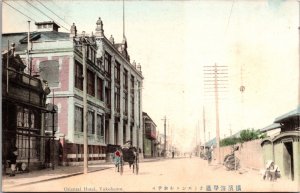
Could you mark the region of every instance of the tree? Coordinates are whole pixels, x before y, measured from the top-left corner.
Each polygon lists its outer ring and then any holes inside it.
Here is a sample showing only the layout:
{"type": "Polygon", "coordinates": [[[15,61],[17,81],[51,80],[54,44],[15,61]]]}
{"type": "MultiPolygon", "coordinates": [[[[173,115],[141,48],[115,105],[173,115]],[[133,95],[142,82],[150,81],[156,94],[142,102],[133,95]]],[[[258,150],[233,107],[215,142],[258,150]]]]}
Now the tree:
{"type": "Polygon", "coordinates": [[[265,137],[265,134],[262,134],[260,130],[255,130],[252,128],[253,129],[249,129],[241,131],[240,135],[241,141],[242,142],[250,141],[253,140],[263,138],[265,137]]]}
{"type": "Polygon", "coordinates": [[[240,134],[240,137],[229,137],[221,140],[220,142],[220,146],[225,146],[234,145],[238,143],[241,143],[257,139],[262,139],[266,137],[266,134],[261,132],[260,130],[255,130],[252,128],[253,129],[242,130],[240,134]]]}
{"type": "Polygon", "coordinates": [[[232,137],[227,137],[229,138],[222,139],[220,142],[220,146],[226,146],[233,145],[240,142],[240,138],[232,137]]]}

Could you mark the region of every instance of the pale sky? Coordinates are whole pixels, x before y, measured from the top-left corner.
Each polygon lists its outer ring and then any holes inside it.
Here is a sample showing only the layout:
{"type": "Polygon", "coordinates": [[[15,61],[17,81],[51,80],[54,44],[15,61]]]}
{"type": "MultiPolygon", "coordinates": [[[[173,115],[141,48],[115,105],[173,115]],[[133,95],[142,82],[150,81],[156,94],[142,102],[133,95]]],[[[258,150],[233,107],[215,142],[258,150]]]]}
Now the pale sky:
{"type": "MultiPolygon", "coordinates": [[[[125,1],[125,32],[128,43],[128,48],[131,59],[141,64],[144,78],[143,89],[143,111],[148,113],[156,123],[159,131],[163,132],[163,118],[166,114],[169,124],[169,130],[173,130],[174,142],[178,148],[188,150],[195,145],[196,126],[199,122],[198,135],[203,143],[203,134],[202,107],[205,106],[206,116],[206,140],[210,131],[210,138],[215,137],[215,115],[214,96],[204,97],[203,88],[203,65],[228,65],[228,80],[226,96],[220,102],[220,137],[229,136],[229,128],[234,133],[240,130],[249,128],[260,129],[272,123],[275,118],[297,108],[299,60],[299,41],[298,37],[299,15],[298,1],[264,0],[231,0],[173,1],[125,1]],[[246,88],[242,98],[239,89],[241,82],[241,65],[243,70],[243,83],[246,88]]],[[[108,39],[112,33],[117,43],[122,41],[122,1],[62,1],[54,0],[41,2],[66,21],[66,23],[44,7],[37,1],[28,1],[44,12],[53,19],[47,18],[24,1],[5,1],[36,21],[48,21],[52,19],[70,29],[69,24],[75,23],[80,34],[83,30],[89,33],[95,30],[97,20],[100,16],[104,24],[104,33],[108,39]]],[[[27,18],[10,7],[3,3],[3,20],[2,27],[3,33],[27,31],[27,18]]],[[[67,32],[63,27],[60,31],[67,32]]],[[[31,28],[35,29],[32,23],[31,28]]]]}

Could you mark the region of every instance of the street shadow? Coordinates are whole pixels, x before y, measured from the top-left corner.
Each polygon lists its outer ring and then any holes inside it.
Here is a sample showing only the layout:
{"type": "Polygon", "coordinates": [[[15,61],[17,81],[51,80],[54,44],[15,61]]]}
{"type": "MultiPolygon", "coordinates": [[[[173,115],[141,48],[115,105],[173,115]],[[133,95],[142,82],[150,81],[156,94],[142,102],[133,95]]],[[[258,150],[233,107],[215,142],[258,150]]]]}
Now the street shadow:
{"type": "Polygon", "coordinates": [[[138,176],[139,175],[149,175],[151,173],[149,172],[139,172],[138,176]]]}

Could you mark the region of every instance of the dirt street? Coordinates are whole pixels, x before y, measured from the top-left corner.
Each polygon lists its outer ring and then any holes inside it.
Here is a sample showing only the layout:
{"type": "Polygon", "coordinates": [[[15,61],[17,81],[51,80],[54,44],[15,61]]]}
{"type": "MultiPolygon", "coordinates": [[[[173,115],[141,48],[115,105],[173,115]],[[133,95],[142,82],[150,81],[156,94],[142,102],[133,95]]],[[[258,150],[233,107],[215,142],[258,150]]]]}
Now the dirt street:
{"type": "Polygon", "coordinates": [[[213,164],[209,167],[206,161],[198,158],[184,158],[180,159],[171,159],[153,162],[140,163],[140,168],[139,175],[133,174],[128,165],[125,165],[124,172],[122,176],[113,168],[91,173],[45,182],[23,186],[15,187],[9,187],[5,188],[5,183],[3,191],[36,191],[40,192],[49,191],[78,192],[88,192],[131,191],[155,191],[159,192],[166,191],[177,192],[182,192],[186,191],[191,192],[214,191],[215,192],[222,191],[273,191],[299,191],[299,185],[298,183],[280,179],[277,182],[263,181],[258,171],[242,169],[241,172],[235,171],[226,171],[224,167],[220,165],[213,164]]]}

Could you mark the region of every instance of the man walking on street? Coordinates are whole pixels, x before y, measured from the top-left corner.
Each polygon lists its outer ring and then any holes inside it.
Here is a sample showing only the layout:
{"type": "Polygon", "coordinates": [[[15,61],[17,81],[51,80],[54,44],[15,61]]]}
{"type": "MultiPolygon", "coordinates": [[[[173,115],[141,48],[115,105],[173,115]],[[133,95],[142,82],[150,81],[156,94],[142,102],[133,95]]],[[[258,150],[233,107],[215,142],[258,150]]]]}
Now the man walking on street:
{"type": "Polygon", "coordinates": [[[212,164],[211,163],[212,157],[212,146],[210,149],[209,147],[206,153],[206,156],[208,161],[208,165],[212,164]]]}
{"type": "Polygon", "coordinates": [[[11,172],[10,177],[11,177],[15,176],[16,166],[16,162],[18,154],[18,150],[17,147],[14,146],[10,151],[8,157],[9,161],[10,159],[11,172]]]}

